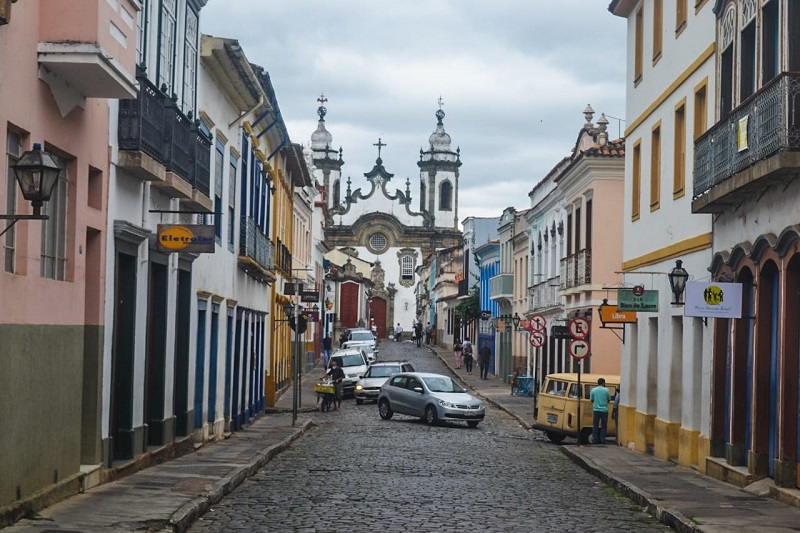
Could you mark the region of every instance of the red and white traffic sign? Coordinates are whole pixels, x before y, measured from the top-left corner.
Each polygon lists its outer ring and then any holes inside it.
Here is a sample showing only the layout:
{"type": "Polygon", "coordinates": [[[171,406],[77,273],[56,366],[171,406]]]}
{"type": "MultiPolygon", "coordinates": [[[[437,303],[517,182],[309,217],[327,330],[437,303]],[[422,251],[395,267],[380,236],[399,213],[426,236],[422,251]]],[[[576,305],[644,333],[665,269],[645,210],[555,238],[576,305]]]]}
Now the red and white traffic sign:
{"type": "Polygon", "coordinates": [[[531,346],[536,348],[541,347],[545,344],[546,338],[546,332],[543,330],[535,330],[530,332],[529,338],[529,342],[531,346]]]}
{"type": "Polygon", "coordinates": [[[569,331],[572,337],[576,339],[582,340],[586,338],[590,331],[590,327],[589,323],[587,319],[582,317],[576,317],[571,320],[569,324],[569,331]]]}
{"type": "Polygon", "coordinates": [[[530,319],[530,331],[541,331],[545,329],[546,325],[546,320],[543,315],[535,314],[530,319]]]}
{"type": "Polygon", "coordinates": [[[576,359],[582,359],[586,357],[590,354],[590,349],[589,342],[585,340],[581,339],[572,339],[569,344],[569,352],[572,357],[576,359]]]}

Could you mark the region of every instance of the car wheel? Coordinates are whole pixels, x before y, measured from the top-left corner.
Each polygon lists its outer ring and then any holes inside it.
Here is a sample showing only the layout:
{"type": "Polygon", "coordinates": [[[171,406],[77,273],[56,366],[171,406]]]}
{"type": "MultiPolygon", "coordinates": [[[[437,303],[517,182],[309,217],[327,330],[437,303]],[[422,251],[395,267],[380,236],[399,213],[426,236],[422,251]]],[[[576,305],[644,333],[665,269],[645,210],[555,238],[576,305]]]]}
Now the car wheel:
{"type": "Polygon", "coordinates": [[[433,405],[428,405],[425,410],[425,420],[428,425],[435,425],[438,420],[436,409],[433,405]]]}
{"type": "Polygon", "coordinates": [[[556,444],[560,444],[564,439],[566,437],[562,434],[557,433],[552,431],[546,431],[547,436],[550,441],[556,444]]]}
{"type": "Polygon", "coordinates": [[[391,419],[393,415],[393,411],[391,409],[388,400],[381,400],[379,403],[379,413],[382,419],[387,420],[391,419]]]}
{"type": "Polygon", "coordinates": [[[360,398],[356,398],[356,401],[357,405],[362,405],[364,401],[364,400],[360,398]]]}
{"type": "Polygon", "coordinates": [[[589,444],[591,435],[592,435],[592,428],[583,428],[580,433],[580,444],[589,444]]]}
{"type": "Polygon", "coordinates": [[[479,422],[480,421],[467,421],[467,425],[471,428],[474,428],[478,426],[479,422]]]}

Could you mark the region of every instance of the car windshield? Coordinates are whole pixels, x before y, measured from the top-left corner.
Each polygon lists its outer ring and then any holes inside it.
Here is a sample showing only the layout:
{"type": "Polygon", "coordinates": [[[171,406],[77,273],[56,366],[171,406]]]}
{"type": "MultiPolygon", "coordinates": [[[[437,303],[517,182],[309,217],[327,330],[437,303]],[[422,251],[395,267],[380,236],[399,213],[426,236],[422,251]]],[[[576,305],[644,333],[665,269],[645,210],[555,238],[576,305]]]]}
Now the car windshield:
{"type": "Polygon", "coordinates": [[[373,341],[374,337],[370,331],[356,331],[351,333],[349,340],[354,341],[373,341]]]}
{"type": "Polygon", "coordinates": [[[455,393],[462,393],[467,392],[462,387],[450,378],[442,376],[443,377],[424,377],[422,378],[428,388],[432,392],[455,393]]]}
{"type": "Polygon", "coordinates": [[[383,377],[388,377],[392,375],[401,371],[400,366],[372,366],[365,377],[369,377],[378,378],[383,377]]]}
{"type": "Polygon", "coordinates": [[[362,356],[359,354],[352,354],[350,355],[345,355],[341,357],[342,362],[342,366],[346,367],[351,366],[359,366],[364,364],[362,356]]]}

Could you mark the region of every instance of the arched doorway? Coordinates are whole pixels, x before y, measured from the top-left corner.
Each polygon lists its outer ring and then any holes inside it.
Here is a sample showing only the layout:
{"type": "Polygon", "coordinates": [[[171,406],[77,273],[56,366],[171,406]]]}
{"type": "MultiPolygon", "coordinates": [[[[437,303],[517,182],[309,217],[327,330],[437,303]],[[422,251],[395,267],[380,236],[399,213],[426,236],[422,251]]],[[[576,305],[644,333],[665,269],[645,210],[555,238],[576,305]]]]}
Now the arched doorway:
{"type": "Polygon", "coordinates": [[[359,285],[353,282],[346,282],[341,285],[340,294],[340,302],[339,306],[341,325],[345,328],[353,328],[357,326],[358,319],[359,299],[359,285]]]}
{"type": "Polygon", "coordinates": [[[374,322],[377,328],[377,335],[379,339],[386,338],[387,312],[386,314],[387,307],[387,303],[385,299],[378,297],[373,297],[370,302],[370,317],[374,322]]]}
{"type": "Polygon", "coordinates": [[[776,454],[777,438],[778,344],[779,304],[779,272],[776,264],[770,260],[763,264],[759,270],[756,309],[756,339],[753,362],[755,414],[752,429],[752,454],[755,464],[749,465],[749,469],[753,474],[774,476],[774,462],[776,454]]]}

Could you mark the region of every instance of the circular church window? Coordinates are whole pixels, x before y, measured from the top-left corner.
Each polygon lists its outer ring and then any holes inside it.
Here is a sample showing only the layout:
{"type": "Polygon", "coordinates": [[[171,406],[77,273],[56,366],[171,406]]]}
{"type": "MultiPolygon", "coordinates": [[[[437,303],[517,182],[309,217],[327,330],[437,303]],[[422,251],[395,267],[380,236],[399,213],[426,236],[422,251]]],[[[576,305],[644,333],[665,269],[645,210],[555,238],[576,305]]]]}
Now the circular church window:
{"type": "Polygon", "coordinates": [[[371,235],[369,239],[369,246],[373,252],[378,253],[383,252],[386,248],[388,243],[385,235],[381,233],[376,233],[371,235]]]}

